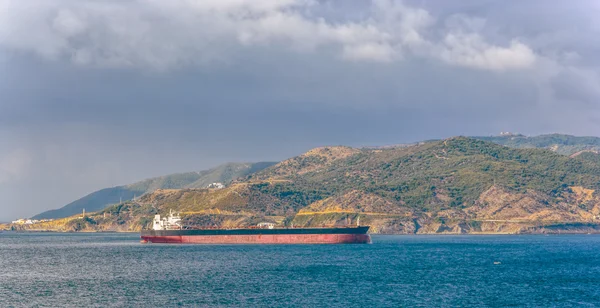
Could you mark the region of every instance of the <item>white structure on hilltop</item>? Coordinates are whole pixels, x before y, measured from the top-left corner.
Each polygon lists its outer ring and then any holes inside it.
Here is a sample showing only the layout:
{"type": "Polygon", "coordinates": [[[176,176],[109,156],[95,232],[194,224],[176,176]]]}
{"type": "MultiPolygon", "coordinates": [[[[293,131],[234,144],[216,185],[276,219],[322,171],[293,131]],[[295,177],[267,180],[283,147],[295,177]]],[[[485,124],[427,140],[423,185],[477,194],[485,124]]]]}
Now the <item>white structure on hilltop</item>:
{"type": "Polygon", "coordinates": [[[225,188],[225,185],[219,182],[215,182],[217,183],[212,183],[207,186],[207,188],[221,189],[225,188]]]}
{"type": "Polygon", "coordinates": [[[170,215],[166,217],[161,219],[161,216],[158,214],[155,215],[153,222],[153,230],[175,230],[180,229],[182,228],[181,223],[181,219],[179,214],[174,214],[171,209],[169,214],[170,215]]]}

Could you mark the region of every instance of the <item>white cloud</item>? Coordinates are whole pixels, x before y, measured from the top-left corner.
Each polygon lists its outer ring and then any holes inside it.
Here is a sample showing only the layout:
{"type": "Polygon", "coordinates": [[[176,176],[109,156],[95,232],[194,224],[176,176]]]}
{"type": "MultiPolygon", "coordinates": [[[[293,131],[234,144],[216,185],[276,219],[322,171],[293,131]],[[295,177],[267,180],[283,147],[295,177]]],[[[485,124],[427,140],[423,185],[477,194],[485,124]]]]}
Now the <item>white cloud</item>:
{"type": "Polygon", "coordinates": [[[526,45],[516,40],[511,40],[509,47],[504,47],[489,45],[478,34],[458,34],[450,33],[445,36],[440,55],[441,59],[450,64],[458,65],[475,68],[501,71],[506,70],[527,68],[532,66],[536,59],[534,52],[526,45]]]}
{"type": "MultiPolygon", "coordinates": [[[[401,60],[408,53],[420,57],[431,57],[450,64],[495,71],[527,68],[531,66],[536,56],[528,46],[516,40],[504,47],[488,43],[476,30],[485,21],[474,19],[475,23],[460,23],[467,32],[454,32],[456,21],[433,31],[437,20],[426,10],[407,6],[398,1],[374,0],[369,14],[358,20],[333,21],[316,15],[318,2],[299,0],[261,0],[253,1],[231,0],[176,0],[86,1],[64,0],[22,1],[0,0],[0,47],[34,53],[49,59],[68,59],[78,65],[164,69],[193,64],[197,65],[230,60],[235,53],[254,46],[267,46],[271,48],[283,48],[293,52],[322,52],[350,61],[388,62],[401,60]],[[431,32],[446,32],[442,40],[437,42],[431,32]]],[[[458,20],[469,21],[466,17],[458,20]]]]}
{"type": "Polygon", "coordinates": [[[421,34],[435,23],[435,19],[426,10],[418,8],[413,8],[403,5],[400,1],[384,0],[373,0],[374,14],[374,22],[378,28],[383,29],[394,35],[396,40],[407,46],[416,47],[427,42],[421,34]]]}

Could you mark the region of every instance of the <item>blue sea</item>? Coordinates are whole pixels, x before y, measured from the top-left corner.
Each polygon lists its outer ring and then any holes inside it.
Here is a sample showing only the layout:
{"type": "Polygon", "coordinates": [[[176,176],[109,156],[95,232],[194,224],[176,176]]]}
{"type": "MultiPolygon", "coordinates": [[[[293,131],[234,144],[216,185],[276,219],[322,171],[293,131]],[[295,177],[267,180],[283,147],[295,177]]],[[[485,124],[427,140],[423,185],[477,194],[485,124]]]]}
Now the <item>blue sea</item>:
{"type": "Polygon", "coordinates": [[[168,307],[172,306],[259,307],[531,307],[600,307],[600,235],[408,236],[373,236],[373,245],[180,245],[140,244],[138,234],[91,234],[28,233],[0,232],[0,307],[168,307]]]}

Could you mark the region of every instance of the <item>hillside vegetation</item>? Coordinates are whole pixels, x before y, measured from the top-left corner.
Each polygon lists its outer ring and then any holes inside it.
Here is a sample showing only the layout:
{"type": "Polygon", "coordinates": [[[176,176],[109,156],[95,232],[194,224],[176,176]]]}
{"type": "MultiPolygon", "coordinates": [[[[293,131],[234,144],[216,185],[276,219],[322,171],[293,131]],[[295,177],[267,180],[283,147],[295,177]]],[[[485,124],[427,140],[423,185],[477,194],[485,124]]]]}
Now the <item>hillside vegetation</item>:
{"type": "Polygon", "coordinates": [[[472,138],[456,137],[445,140],[429,142],[411,146],[374,149],[356,149],[345,147],[327,147],[315,149],[239,179],[224,189],[160,189],[145,195],[136,201],[112,206],[89,217],[90,221],[77,226],[83,230],[137,230],[148,225],[154,213],[166,214],[170,209],[182,212],[185,222],[192,225],[229,227],[250,226],[262,221],[269,221],[288,226],[324,226],[355,224],[359,218],[361,224],[369,224],[375,233],[514,233],[571,231],[569,232],[597,232],[600,221],[600,165],[596,155],[591,152],[571,157],[542,149],[516,149],[472,138]]]}

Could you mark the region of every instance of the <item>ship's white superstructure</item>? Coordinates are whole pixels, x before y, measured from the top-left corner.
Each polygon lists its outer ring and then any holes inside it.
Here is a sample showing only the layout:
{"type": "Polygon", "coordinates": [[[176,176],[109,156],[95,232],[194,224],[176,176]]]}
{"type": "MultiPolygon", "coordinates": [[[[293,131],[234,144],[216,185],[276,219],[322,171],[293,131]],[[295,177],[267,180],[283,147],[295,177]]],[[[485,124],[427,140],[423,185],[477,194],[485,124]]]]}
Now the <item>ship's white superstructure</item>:
{"type": "Polygon", "coordinates": [[[158,214],[155,215],[153,223],[153,230],[176,230],[181,229],[181,219],[179,215],[180,214],[175,213],[175,215],[171,210],[168,216],[163,218],[158,214]]]}

